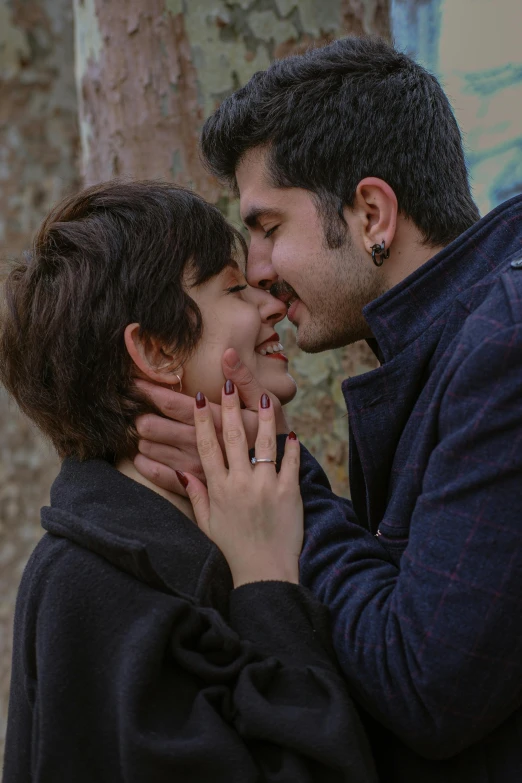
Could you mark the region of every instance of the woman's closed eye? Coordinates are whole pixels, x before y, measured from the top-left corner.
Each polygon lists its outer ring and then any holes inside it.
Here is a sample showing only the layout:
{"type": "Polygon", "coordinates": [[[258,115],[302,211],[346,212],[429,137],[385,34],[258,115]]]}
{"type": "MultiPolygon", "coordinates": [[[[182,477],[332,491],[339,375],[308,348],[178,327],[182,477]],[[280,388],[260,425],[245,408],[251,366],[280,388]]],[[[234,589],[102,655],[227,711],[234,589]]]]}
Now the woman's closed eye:
{"type": "Polygon", "coordinates": [[[273,227],[265,232],[264,237],[265,239],[270,237],[271,236],[272,236],[275,231],[279,226],[280,225],[277,225],[273,227]]]}
{"type": "Polygon", "coordinates": [[[243,284],[245,285],[237,285],[226,289],[227,293],[231,294],[240,292],[244,290],[248,287],[247,284],[243,284]]]}

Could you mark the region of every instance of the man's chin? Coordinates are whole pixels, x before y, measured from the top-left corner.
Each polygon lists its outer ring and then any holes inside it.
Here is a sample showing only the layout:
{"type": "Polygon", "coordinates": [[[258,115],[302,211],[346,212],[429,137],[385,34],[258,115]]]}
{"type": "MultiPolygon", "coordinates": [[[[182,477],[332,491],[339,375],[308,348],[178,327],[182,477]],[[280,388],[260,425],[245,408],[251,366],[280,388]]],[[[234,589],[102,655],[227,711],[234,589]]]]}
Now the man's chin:
{"type": "Polygon", "coordinates": [[[310,329],[308,324],[302,324],[297,327],[296,336],[296,343],[300,350],[306,353],[313,354],[335,349],[340,348],[353,343],[362,338],[358,336],[353,339],[350,334],[342,333],[336,334],[331,331],[322,331],[319,329],[310,329]]]}
{"type": "Polygon", "coordinates": [[[305,353],[313,354],[328,350],[332,347],[328,341],[317,339],[317,336],[312,336],[307,333],[306,330],[301,330],[298,328],[296,335],[296,343],[298,348],[305,353]]]}

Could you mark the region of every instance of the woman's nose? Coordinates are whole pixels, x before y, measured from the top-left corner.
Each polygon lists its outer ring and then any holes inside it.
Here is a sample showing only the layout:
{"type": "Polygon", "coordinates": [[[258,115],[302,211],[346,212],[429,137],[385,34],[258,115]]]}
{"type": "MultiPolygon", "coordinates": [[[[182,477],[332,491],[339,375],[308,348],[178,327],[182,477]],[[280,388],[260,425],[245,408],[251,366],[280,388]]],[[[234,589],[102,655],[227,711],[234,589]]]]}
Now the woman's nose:
{"type": "Polygon", "coordinates": [[[284,303],[270,294],[269,292],[258,288],[253,288],[249,286],[247,290],[249,298],[258,308],[262,322],[273,325],[282,320],[286,315],[287,309],[284,303]]]}

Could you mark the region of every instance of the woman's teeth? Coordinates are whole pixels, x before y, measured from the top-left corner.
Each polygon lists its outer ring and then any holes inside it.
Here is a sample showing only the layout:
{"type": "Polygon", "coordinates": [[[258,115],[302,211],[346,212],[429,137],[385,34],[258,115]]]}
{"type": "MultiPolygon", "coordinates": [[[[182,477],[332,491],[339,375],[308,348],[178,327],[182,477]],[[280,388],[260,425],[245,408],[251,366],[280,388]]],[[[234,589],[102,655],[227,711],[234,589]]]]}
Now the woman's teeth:
{"type": "Polygon", "coordinates": [[[283,351],[283,345],[280,343],[276,343],[264,347],[259,350],[259,353],[264,356],[264,355],[276,353],[283,351]]]}

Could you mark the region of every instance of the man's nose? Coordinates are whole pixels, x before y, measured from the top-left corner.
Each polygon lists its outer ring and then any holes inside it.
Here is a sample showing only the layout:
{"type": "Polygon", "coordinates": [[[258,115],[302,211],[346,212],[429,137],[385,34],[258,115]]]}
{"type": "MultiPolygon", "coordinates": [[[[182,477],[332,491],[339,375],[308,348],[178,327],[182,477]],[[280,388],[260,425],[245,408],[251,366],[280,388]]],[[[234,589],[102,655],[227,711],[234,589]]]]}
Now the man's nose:
{"type": "Polygon", "coordinates": [[[251,239],[248,255],[246,276],[248,282],[252,287],[267,290],[277,281],[278,277],[272,265],[269,245],[271,243],[264,243],[264,248],[261,241],[258,242],[257,239],[251,239]]]}

